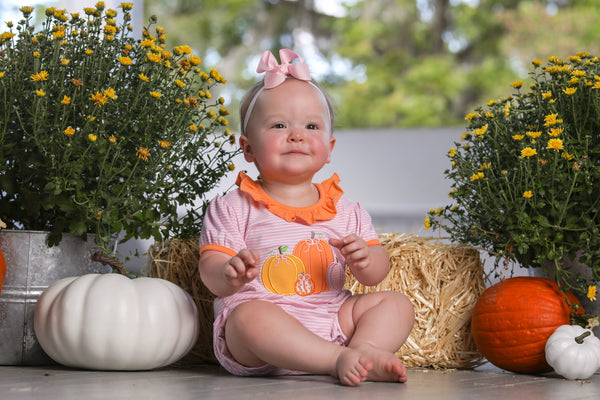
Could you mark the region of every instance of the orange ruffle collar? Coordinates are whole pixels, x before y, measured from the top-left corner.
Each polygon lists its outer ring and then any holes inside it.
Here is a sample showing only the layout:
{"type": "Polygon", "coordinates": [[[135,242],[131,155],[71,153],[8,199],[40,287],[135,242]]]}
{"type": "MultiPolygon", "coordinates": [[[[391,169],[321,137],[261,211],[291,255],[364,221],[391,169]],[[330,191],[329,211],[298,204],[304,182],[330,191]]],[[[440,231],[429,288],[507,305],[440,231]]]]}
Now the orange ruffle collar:
{"type": "Polygon", "coordinates": [[[314,183],[319,192],[319,201],[311,206],[298,208],[285,205],[278,202],[271,198],[264,190],[260,182],[253,180],[243,172],[239,172],[236,183],[240,190],[250,195],[256,201],[262,204],[271,212],[289,222],[295,221],[299,218],[311,225],[317,221],[321,221],[333,219],[336,215],[337,211],[335,206],[338,200],[343,195],[343,190],[337,185],[340,179],[336,172],[332,177],[320,183],[314,183]]]}

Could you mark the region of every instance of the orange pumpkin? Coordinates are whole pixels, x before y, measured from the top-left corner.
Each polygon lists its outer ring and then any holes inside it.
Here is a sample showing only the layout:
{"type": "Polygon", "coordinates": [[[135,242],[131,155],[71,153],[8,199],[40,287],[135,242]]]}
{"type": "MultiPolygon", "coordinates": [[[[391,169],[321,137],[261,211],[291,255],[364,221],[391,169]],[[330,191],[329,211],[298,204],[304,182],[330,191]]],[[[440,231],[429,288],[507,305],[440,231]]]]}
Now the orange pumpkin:
{"type": "Polygon", "coordinates": [[[6,272],[6,263],[2,252],[0,249],[0,294],[1,292],[2,287],[6,272]]]}
{"type": "Polygon", "coordinates": [[[314,293],[315,286],[310,274],[300,273],[297,278],[295,289],[295,293],[301,296],[306,296],[314,293]]]}
{"type": "Polygon", "coordinates": [[[264,263],[261,270],[261,277],[263,284],[267,290],[275,294],[290,295],[296,294],[296,283],[298,275],[306,272],[303,262],[297,257],[291,254],[282,254],[287,247],[280,247],[278,250],[280,253],[269,257],[264,263]]]}
{"type": "Polygon", "coordinates": [[[295,248],[293,254],[302,260],[307,270],[307,274],[310,274],[315,284],[315,289],[314,293],[318,293],[330,290],[327,281],[327,268],[334,260],[333,252],[330,245],[325,241],[314,237],[316,232],[311,232],[311,238],[300,241],[295,248]]]}
{"type": "MultiPolygon", "coordinates": [[[[570,324],[570,314],[572,310],[565,300],[565,295],[571,305],[580,305],[579,301],[570,293],[563,294],[555,282],[549,279],[533,277],[516,277],[505,280],[490,287],[480,297],[473,308],[471,327],[474,342],[481,354],[497,367],[513,372],[522,373],[538,373],[552,371],[545,358],[545,345],[549,337],[559,326],[570,324]]],[[[583,308],[579,307],[576,313],[583,313],[583,308]]]]}

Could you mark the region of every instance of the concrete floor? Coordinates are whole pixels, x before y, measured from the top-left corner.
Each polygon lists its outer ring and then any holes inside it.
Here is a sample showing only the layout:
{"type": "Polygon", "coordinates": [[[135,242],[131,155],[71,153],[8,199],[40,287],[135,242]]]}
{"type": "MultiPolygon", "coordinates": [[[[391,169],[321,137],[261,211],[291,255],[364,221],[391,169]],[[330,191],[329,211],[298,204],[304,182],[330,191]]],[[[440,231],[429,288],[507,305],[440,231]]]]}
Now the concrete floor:
{"type": "Polygon", "coordinates": [[[449,400],[484,399],[571,400],[600,399],[600,372],[587,381],[570,381],[551,373],[539,376],[514,374],[499,370],[489,364],[474,370],[443,370],[409,369],[409,381],[405,384],[365,382],[356,387],[350,388],[339,385],[335,379],[325,376],[313,376],[242,378],[232,376],[215,366],[199,366],[191,368],[170,368],[141,372],[105,372],[76,370],[55,366],[41,367],[15,366],[0,366],[0,400],[25,399],[66,400],[108,399],[112,400],[195,399],[263,399],[296,400],[306,398],[313,400],[324,399],[356,399],[449,400]]]}

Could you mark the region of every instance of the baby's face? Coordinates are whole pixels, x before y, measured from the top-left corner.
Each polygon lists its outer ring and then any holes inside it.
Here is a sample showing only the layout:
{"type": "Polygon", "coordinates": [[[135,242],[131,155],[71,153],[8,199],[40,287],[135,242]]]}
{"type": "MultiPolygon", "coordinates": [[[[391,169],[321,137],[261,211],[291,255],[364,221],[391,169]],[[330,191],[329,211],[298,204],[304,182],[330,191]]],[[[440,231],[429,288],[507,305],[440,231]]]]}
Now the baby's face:
{"type": "Polygon", "coordinates": [[[317,88],[308,83],[294,79],[288,79],[282,84],[272,89],[264,90],[258,99],[247,127],[247,135],[239,139],[247,161],[256,163],[263,179],[275,179],[279,181],[290,182],[294,180],[309,179],[328,162],[335,143],[335,138],[330,134],[331,130],[328,108],[324,96],[317,88]]]}

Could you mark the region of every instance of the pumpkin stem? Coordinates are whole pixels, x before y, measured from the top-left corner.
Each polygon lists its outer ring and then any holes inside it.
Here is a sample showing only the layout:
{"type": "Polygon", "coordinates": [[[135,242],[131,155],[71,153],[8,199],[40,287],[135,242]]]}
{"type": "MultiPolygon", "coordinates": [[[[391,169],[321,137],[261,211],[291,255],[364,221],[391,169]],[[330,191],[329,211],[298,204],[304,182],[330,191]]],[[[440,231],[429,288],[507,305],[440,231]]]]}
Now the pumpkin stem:
{"type": "Polygon", "coordinates": [[[599,317],[595,315],[587,314],[579,314],[572,312],[570,314],[571,325],[577,325],[581,326],[586,329],[592,329],[595,327],[600,325],[599,317]]]}
{"type": "Polygon", "coordinates": [[[583,344],[585,338],[591,335],[591,331],[585,331],[585,332],[578,336],[574,338],[577,344],[583,344]]]}
{"type": "Polygon", "coordinates": [[[108,265],[113,269],[113,272],[117,272],[122,275],[127,276],[129,275],[124,265],[113,257],[105,255],[100,251],[95,251],[91,256],[91,260],[99,262],[103,264],[108,265]]]}

